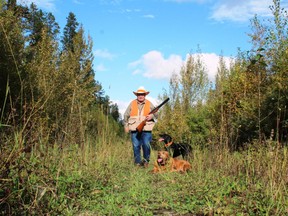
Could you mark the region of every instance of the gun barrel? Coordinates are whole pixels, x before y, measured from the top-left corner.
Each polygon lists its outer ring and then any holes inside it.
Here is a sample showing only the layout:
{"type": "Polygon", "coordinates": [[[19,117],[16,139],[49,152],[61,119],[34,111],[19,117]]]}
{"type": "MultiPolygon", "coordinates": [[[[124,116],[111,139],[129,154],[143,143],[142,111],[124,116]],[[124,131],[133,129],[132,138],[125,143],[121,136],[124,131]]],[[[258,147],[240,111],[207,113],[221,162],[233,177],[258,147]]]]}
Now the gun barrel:
{"type": "Polygon", "coordinates": [[[153,114],[157,112],[164,104],[168,102],[170,98],[166,98],[163,102],[152,110],[149,114],[153,114]]]}
{"type": "MultiPolygon", "coordinates": [[[[157,112],[160,108],[161,107],[170,100],[168,99],[170,98],[168,98],[164,100],[161,104],[156,107],[151,111],[150,110],[149,114],[153,114],[157,112]]],[[[137,127],[136,130],[140,133],[141,133],[143,129],[146,124],[146,120],[142,121],[137,127]]]]}

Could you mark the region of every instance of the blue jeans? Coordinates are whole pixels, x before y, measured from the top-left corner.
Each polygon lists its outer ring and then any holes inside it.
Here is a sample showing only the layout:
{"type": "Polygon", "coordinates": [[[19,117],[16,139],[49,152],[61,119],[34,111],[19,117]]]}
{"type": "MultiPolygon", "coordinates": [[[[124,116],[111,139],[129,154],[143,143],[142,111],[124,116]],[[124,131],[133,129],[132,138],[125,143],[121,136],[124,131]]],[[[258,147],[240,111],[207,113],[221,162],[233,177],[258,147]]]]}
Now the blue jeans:
{"type": "Polygon", "coordinates": [[[131,137],[133,148],[134,156],[134,160],[135,164],[140,164],[142,160],[141,159],[141,147],[143,150],[143,157],[146,162],[149,162],[150,160],[150,154],[151,150],[150,143],[152,140],[152,134],[151,132],[143,131],[140,133],[136,132],[131,132],[131,137]]]}

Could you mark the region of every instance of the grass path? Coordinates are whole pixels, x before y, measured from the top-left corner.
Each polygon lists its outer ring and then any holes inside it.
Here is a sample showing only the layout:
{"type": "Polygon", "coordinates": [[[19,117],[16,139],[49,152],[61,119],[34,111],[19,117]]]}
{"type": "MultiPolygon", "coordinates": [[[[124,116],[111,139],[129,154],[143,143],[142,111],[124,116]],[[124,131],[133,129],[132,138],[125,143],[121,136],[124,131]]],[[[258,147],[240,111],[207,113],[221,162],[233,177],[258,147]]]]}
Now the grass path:
{"type": "Polygon", "coordinates": [[[10,193],[1,202],[3,208],[0,212],[11,212],[30,215],[66,215],[133,216],[167,215],[171,216],[233,215],[288,215],[288,165],[287,148],[280,148],[271,150],[261,147],[241,152],[229,152],[224,149],[211,151],[194,149],[191,161],[192,170],[186,174],[174,173],[151,173],[158,152],[153,151],[151,155],[151,162],[148,168],[134,167],[133,160],[132,147],[130,142],[112,142],[91,143],[85,146],[85,153],[76,145],[71,145],[64,149],[50,148],[43,156],[36,152],[27,157],[23,154],[16,160],[7,179],[3,179],[0,194],[10,193]],[[9,192],[5,189],[10,187],[9,192]]]}
{"type": "MultiPolygon", "coordinates": [[[[256,175],[253,178],[244,171],[235,171],[227,172],[228,167],[221,169],[215,169],[221,165],[214,166],[209,157],[205,154],[198,153],[191,162],[193,167],[192,171],[186,174],[173,173],[153,174],[151,172],[153,166],[152,162],[147,169],[143,168],[134,167],[132,163],[132,155],[120,149],[113,151],[107,150],[106,156],[100,157],[101,162],[96,167],[95,180],[91,189],[88,197],[84,197],[79,201],[81,206],[85,206],[85,214],[90,215],[204,215],[284,215],[288,212],[287,205],[287,190],[281,194],[281,200],[275,199],[269,192],[261,180],[256,175]]],[[[227,166],[233,164],[230,160],[237,159],[231,155],[232,158],[225,162],[227,166]]],[[[154,161],[157,153],[153,151],[151,160],[154,161]]],[[[124,144],[125,148],[129,148],[129,145],[124,144]]]]}

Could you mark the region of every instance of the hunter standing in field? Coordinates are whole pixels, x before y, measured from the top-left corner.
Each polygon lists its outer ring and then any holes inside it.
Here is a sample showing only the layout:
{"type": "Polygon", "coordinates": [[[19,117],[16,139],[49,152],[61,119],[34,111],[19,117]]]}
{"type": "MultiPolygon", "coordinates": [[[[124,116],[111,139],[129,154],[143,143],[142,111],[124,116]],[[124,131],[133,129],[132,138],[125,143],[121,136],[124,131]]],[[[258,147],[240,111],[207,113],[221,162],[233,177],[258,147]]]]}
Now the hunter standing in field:
{"type": "Polygon", "coordinates": [[[155,121],[157,117],[156,114],[149,114],[150,111],[155,108],[153,104],[148,100],[147,101],[146,96],[151,92],[146,91],[144,87],[139,87],[136,92],[133,91],[137,98],[130,103],[126,110],[124,114],[124,123],[125,133],[129,133],[130,131],[132,144],[133,145],[134,161],[135,165],[147,167],[149,165],[151,149],[150,143],[152,140],[152,130],[155,124],[155,121]],[[144,120],[146,120],[146,123],[144,127],[142,132],[138,132],[136,128],[144,120]],[[141,154],[141,148],[143,151],[143,159],[142,161],[141,154]]]}

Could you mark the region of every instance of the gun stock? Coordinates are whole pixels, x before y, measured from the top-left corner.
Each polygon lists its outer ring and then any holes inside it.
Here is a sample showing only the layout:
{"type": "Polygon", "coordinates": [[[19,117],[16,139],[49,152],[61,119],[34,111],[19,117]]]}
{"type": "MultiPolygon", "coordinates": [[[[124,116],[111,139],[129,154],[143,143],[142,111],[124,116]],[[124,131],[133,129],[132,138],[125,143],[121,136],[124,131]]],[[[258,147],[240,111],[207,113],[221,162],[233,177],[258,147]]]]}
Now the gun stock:
{"type": "MultiPolygon", "coordinates": [[[[149,114],[153,114],[157,112],[160,108],[161,107],[166,103],[168,102],[169,98],[168,98],[161,103],[161,104],[156,107],[151,111],[150,110],[149,114]]],[[[144,127],[146,124],[147,120],[143,120],[137,127],[136,130],[140,133],[142,132],[144,127]]]]}
{"type": "Polygon", "coordinates": [[[143,120],[137,127],[136,129],[140,134],[142,132],[144,127],[146,124],[147,120],[143,120]]]}

